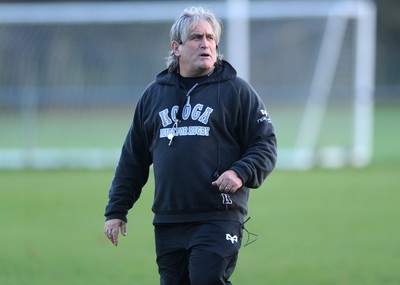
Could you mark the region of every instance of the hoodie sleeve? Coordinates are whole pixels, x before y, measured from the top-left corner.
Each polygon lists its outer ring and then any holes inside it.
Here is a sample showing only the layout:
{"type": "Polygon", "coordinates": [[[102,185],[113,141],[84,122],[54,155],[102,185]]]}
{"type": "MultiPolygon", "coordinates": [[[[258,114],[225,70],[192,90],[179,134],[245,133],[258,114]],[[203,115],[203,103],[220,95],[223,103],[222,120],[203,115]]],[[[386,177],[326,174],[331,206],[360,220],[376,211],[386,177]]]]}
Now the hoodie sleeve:
{"type": "Polygon", "coordinates": [[[105,214],[106,220],[114,219],[116,218],[127,221],[126,217],[129,209],[131,209],[140,196],[143,187],[147,182],[149,174],[149,168],[151,164],[151,156],[148,149],[147,139],[143,130],[142,123],[143,110],[142,107],[142,98],[136,108],[133,121],[123,145],[120,157],[109,192],[109,200],[105,210],[105,214]]]}
{"type": "Polygon", "coordinates": [[[277,158],[277,145],[274,128],[269,115],[262,100],[251,86],[243,80],[238,90],[241,108],[239,124],[241,144],[243,154],[240,160],[236,161],[231,167],[238,175],[242,180],[245,187],[252,188],[258,188],[272,171],[275,167],[277,158]]]}

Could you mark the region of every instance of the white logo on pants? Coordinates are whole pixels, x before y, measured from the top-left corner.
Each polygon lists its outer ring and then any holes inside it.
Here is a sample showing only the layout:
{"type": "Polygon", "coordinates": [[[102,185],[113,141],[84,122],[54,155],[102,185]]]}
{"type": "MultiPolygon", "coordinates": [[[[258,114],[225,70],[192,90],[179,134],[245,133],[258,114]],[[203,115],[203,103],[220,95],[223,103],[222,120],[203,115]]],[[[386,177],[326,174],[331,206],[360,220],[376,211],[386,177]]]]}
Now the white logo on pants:
{"type": "Polygon", "coordinates": [[[226,236],[226,240],[228,240],[232,242],[232,245],[235,241],[237,244],[238,240],[238,237],[235,235],[231,236],[231,235],[227,233],[226,236]]]}

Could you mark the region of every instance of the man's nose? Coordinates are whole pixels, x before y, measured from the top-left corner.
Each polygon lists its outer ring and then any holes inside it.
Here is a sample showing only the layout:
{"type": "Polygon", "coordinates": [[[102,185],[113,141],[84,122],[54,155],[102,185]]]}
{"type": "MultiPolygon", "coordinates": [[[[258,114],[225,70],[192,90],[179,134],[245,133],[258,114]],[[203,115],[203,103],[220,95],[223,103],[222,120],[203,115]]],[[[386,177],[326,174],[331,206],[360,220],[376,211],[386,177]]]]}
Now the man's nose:
{"type": "Polygon", "coordinates": [[[201,39],[200,46],[203,48],[205,48],[209,47],[209,43],[206,37],[204,37],[201,39]]]}

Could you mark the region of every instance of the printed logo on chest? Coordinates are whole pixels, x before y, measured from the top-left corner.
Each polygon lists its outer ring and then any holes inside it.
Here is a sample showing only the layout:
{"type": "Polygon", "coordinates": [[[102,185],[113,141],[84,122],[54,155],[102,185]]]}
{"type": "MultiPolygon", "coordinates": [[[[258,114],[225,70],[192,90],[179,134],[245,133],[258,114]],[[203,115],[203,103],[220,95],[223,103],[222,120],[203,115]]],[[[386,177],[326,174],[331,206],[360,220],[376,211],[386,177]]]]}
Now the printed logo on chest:
{"type": "Polygon", "coordinates": [[[163,128],[160,129],[160,138],[164,138],[172,135],[175,136],[209,136],[210,131],[210,127],[206,126],[209,120],[210,116],[213,111],[212,107],[206,107],[202,104],[196,104],[193,108],[190,104],[186,104],[183,108],[182,112],[182,116],[181,120],[184,121],[190,120],[201,123],[203,125],[193,126],[185,126],[179,127],[178,124],[177,113],[178,115],[179,106],[176,105],[171,108],[171,110],[167,108],[159,112],[159,117],[160,117],[163,128]]]}

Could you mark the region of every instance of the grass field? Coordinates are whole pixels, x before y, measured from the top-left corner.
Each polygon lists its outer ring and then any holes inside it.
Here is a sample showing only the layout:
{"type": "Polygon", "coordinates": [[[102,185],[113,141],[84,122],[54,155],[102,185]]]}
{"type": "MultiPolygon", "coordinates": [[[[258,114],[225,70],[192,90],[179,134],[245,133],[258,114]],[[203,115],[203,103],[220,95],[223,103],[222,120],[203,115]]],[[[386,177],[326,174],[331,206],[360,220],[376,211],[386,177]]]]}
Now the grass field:
{"type": "MultiPolygon", "coordinates": [[[[400,212],[399,208],[400,134],[397,125],[399,121],[399,108],[389,108],[376,118],[375,145],[375,155],[373,164],[365,169],[353,169],[349,168],[333,170],[319,169],[308,171],[296,171],[276,170],[261,189],[254,190],[250,202],[250,219],[247,228],[261,237],[258,241],[242,249],[236,271],[232,279],[233,284],[314,285],[355,285],[400,284],[400,212]]],[[[104,219],[103,212],[109,185],[113,175],[113,170],[89,171],[82,170],[4,171],[0,172],[1,199],[0,204],[1,223],[0,248],[0,284],[8,285],[21,284],[43,285],[58,284],[128,284],[151,285],[158,284],[158,276],[155,261],[151,206],[153,183],[152,179],[145,187],[141,200],[129,214],[128,232],[127,237],[122,238],[118,247],[112,246],[102,233],[104,219]]]]}

